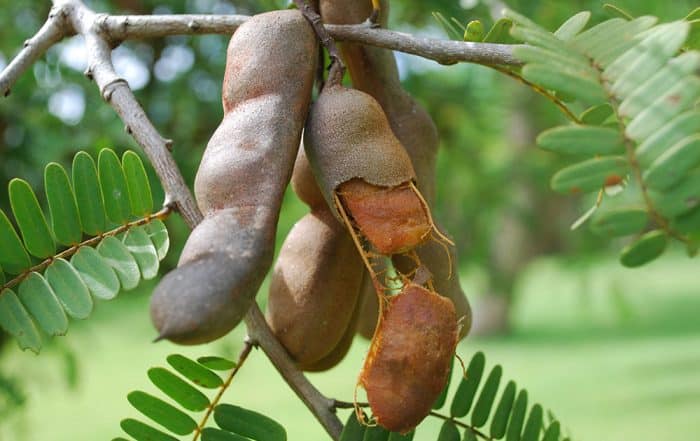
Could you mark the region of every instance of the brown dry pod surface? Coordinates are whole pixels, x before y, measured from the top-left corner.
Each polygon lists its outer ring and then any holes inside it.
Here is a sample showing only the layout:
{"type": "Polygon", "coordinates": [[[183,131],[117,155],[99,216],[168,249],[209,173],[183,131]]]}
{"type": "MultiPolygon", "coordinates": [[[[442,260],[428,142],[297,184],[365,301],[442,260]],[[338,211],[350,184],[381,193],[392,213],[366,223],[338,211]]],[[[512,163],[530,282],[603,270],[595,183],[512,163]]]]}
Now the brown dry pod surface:
{"type": "Polygon", "coordinates": [[[371,410],[378,424],[391,431],[405,433],[417,426],[429,413],[433,404],[447,383],[451,359],[454,354],[458,338],[458,326],[454,306],[450,300],[415,284],[408,284],[400,294],[390,297],[361,372],[359,381],[366,391],[371,410]]]}
{"type": "Polygon", "coordinates": [[[404,148],[395,136],[381,107],[369,94],[337,85],[325,87],[311,108],[304,132],[304,144],[313,173],[328,204],[334,211],[337,217],[342,220],[335,206],[334,195],[340,185],[358,177],[367,183],[380,187],[395,187],[416,179],[411,161],[404,148]]]}
{"type": "Polygon", "coordinates": [[[359,295],[363,266],[352,240],[343,227],[328,210],[317,210],[306,215],[293,226],[282,247],[272,276],[267,314],[268,322],[277,337],[297,363],[303,368],[317,362],[326,356],[338,345],[350,323],[359,295]]]}
{"type": "Polygon", "coordinates": [[[161,336],[181,344],[195,344],[211,341],[225,334],[238,324],[250,306],[272,261],[276,228],[283,194],[291,175],[312,90],[317,52],[317,40],[311,27],[298,11],[286,10],[257,15],[238,28],[229,43],[223,91],[224,118],[208,144],[195,179],[195,196],[205,219],[192,232],[181,255],[178,267],[161,280],[151,299],[151,317],[161,336]],[[212,281],[214,275],[221,280],[212,281]]]}

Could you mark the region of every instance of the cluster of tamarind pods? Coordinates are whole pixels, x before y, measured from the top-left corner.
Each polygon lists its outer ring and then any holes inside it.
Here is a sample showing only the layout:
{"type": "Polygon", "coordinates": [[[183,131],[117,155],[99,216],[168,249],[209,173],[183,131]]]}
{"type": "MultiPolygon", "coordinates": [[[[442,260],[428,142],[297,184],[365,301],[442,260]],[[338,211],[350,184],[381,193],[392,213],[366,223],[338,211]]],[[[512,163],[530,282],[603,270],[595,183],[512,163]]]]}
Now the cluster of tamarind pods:
{"type": "MultiPolygon", "coordinates": [[[[469,304],[452,270],[456,263],[456,248],[436,227],[429,208],[433,200],[438,136],[432,119],[401,86],[393,54],[388,50],[347,43],[339,47],[352,81],[352,90],[330,78],[311,105],[319,46],[314,30],[298,10],[283,10],[256,15],[237,29],[229,43],[222,95],[224,118],[207,145],[195,181],[195,198],[205,218],[189,236],[177,267],[162,279],[151,299],[151,316],[160,336],[180,344],[200,344],[224,336],[243,319],[273,261],[275,235],[283,194],[290,180],[295,192],[311,211],[296,223],[285,240],[272,273],[267,310],[267,323],[301,370],[324,371],[342,361],[357,333],[373,340],[357,383],[365,389],[375,422],[392,431],[407,432],[416,426],[427,414],[447,382],[450,362],[459,339],[468,332],[471,320],[469,304]]],[[[372,0],[320,0],[314,4],[327,24],[360,24],[372,14],[372,0]]],[[[379,20],[385,24],[388,8],[383,3],[379,20]]]]}

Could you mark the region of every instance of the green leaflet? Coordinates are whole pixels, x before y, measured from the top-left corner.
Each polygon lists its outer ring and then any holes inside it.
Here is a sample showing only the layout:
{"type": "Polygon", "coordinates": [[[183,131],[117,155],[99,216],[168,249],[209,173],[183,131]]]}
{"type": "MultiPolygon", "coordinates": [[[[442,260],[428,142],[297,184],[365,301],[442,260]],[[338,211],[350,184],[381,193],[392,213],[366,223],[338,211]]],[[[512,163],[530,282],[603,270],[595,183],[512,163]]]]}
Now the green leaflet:
{"type": "Polygon", "coordinates": [[[502,373],[502,368],[500,365],[496,365],[489,374],[480,393],[473,411],[471,417],[472,426],[479,428],[485,425],[487,421],[497,393],[502,373]]]}
{"type": "Polygon", "coordinates": [[[545,432],[544,436],[542,441],[558,441],[560,434],[560,425],[558,421],[553,421],[549,426],[545,432]]]}
{"type": "Polygon", "coordinates": [[[668,239],[666,233],[661,230],[654,230],[645,234],[637,240],[623,249],[620,256],[620,260],[623,265],[627,267],[636,267],[641,266],[655,259],[663,253],[667,245],[668,239]]]}
{"type": "Polygon", "coordinates": [[[120,425],[123,430],[138,441],[179,441],[178,439],[166,434],[139,421],[134,419],[129,418],[121,421],[120,425]]]}
{"type": "Polygon", "coordinates": [[[657,98],[659,91],[667,90],[700,67],[700,53],[694,52],[691,52],[682,54],[671,60],[664,66],[656,71],[642,82],[639,83],[625,98],[619,107],[619,111],[620,115],[633,118],[652,105],[657,98]]]}
{"type": "Polygon", "coordinates": [[[462,439],[464,441],[477,441],[478,439],[476,435],[473,430],[472,430],[468,428],[464,430],[464,435],[462,439]]]}
{"type": "Polygon", "coordinates": [[[210,402],[207,396],[176,375],[166,369],[157,367],[149,369],[148,376],[152,383],[158,387],[164,393],[186,409],[194,411],[201,411],[205,409],[209,406],[210,402]]]}
{"type": "Polygon", "coordinates": [[[94,297],[105,300],[109,300],[115,297],[118,293],[120,289],[119,279],[112,269],[103,258],[95,249],[88,247],[82,247],[71,259],[71,263],[77,271],[79,275],[94,297]]]}
{"type": "Polygon", "coordinates": [[[490,431],[491,436],[495,439],[501,439],[505,434],[509,417],[513,408],[513,404],[515,399],[516,385],[514,381],[509,381],[502,394],[502,395],[491,422],[490,431]]]}
{"type": "Polygon", "coordinates": [[[158,219],[154,219],[149,223],[143,226],[148,234],[156,250],[159,260],[162,260],[167,254],[170,245],[168,232],[164,223],[158,219]]]}
{"type": "Polygon", "coordinates": [[[362,441],[366,430],[366,426],[362,425],[358,420],[354,411],[351,411],[346,423],[340,436],[340,441],[362,441]]]}
{"type": "Polygon", "coordinates": [[[542,408],[539,404],[535,404],[530,411],[521,439],[523,441],[538,441],[540,432],[542,430],[543,420],[543,412],[542,408]]]}
{"type": "Polygon", "coordinates": [[[38,354],[41,347],[41,337],[31,318],[13,291],[6,289],[0,292],[0,326],[9,334],[16,338],[21,349],[29,349],[38,354]]]}
{"type": "Polygon", "coordinates": [[[582,11],[571,17],[557,29],[554,33],[555,36],[560,39],[566,41],[570,40],[584,29],[592,14],[588,11],[582,11]]]}
{"type": "Polygon", "coordinates": [[[63,335],[67,332],[68,324],[68,320],[53,290],[42,276],[36,273],[31,273],[19,286],[17,295],[24,306],[34,319],[41,329],[49,335],[63,335]]]}
{"type": "Polygon", "coordinates": [[[210,369],[220,371],[227,371],[232,369],[236,367],[236,363],[230,360],[221,357],[211,356],[205,356],[197,359],[198,363],[210,369]]]}
{"type": "Polygon", "coordinates": [[[700,125],[700,111],[691,110],[674,118],[666,124],[657,132],[645,140],[636,150],[637,157],[640,164],[643,169],[647,169],[654,161],[671,147],[680,141],[694,134],[696,134],[700,125]]]}
{"type": "Polygon", "coordinates": [[[483,352],[477,352],[471,360],[467,369],[466,378],[462,379],[455,394],[451,405],[450,412],[451,416],[460,418],[465,416],[469,411],[471,407],[484,370],[485,358],[483,352]]]}
{"type": "Polygon", "coordinates": [[[390,432],[380,426],[374,426],[367,428],[364,434],[363,441],[388,441],[390,434],[390,432]]]}
{"type": "Polygon", "coordinates": [[[700,169],[695,169],[685,177],[676,185],[664,192],[650,191],[649,194],[656,211],[666,218],[674,218],[690,211],[700,206],[700,169]]]}
{"type": "Polygon", "coordinates": [[[93,302],[87,287],[73,266],[63,259],[58,258],[46,270],[45,276],[48,282],[63,306],[67,314],[76,319],[84,319],[88,317],[92,311],[93,306],[93,302]]]}
{"type": "Polygon", "coordinates": [[[700,96],[700,77],[689,76],[679,81],[672,87],[663,92],[653,103],[633,119],[626,129],[626,133],[628,137],[638,142],[642,141],[651,136],[673,118],[685,111],[692,108],[697,100],[700,96]]]}
{"type": "Polygon", "coordinates": [[[178,372],[194,383],[202,387],[212,389],[220,387],[223,383],[220,377],[210,370],[192,360],[178,354],[174,354],[167,357],[167,362],[178,372]]]}
{"type": "Polygon", "coordinates": [[[153,209],[153,203],[151,189],[145,169],[141,160],[135,152],[128,150],[122,155],[122,165],[127,184],[131,207],[132,214],[137,217],[144,217],[152,213],[153,209]]]}
{"type": "Polygon", "coordinates": [[[567,48],[564,42],[556,37],[546,30],[539,28],[520,26],[513,26],[510,32],[512,37],[529,44],[551,50],[557,52],[566,52],[567,48]]]}
{"type": "Polygon", "coordinates": [[[645,209],[632,207],[625,207],[621,208],[614,208],[607,210],[598,212],[595,216],[591,226],[592,231],[601,236],[617,237],[635,234],[642,230],[647,224],[649,220],[648,215],[645,209]]]}
{"type": "Polygon", "coordinates": [[[49,163],[45,169],[44,178],[44,184],[50,212],[52,229],[58,243],[68,246],[76,245],[82,241],[82,228],[80,222],[77,205],[75,199],[68,176],[64,168],[56,163],[49,163]]]}
{"type": "Polygon", "coordinates": [[[697,208],[692,211],[677,218],[673,220],[672,226],[673,228],[683,234],[697,234],[700,230],[700,208],[697,208]]]}
{"type": "Polygon", "coordinates": [[[31,261],[15,230],[5,214],[1,209],[0,211],[0,248],[2,251],[0,254],[0,265],[8,274],[19,274],[31,266],[31,261]]]}
{"type": "Polygon", "coordinates": [[[73,187],[74,189],[82,227],[85,233],[93,236],[102,233],[106,230],[106,224],[104,203],[98,180],[97,170],[94,161],[90,155],[81,151],[74,156],[72,170],[73,187]]]}
{"type": "Polygon", "coordinates": [[[54,240],[43,213],[40,207],[36,196],[27,182],[16,178],[10,181],[9,188],[10,201],[14,215],[19,227],[27,251],[36,257],[43,259],[51,256],[55,254],[56,248],[54,240]]]}
{"type": "Polygon", "coordinates": [[[601,155],[620,154],[624,153],[624,140],[617,130],[598,126],[570,125],[568,126],[561,126],[546,130],[539,135],[537,139],[538,146],[546,150],[566,154],[591,155],[601,155]]]}
{"type": "Polygon", "coordinates": [[[250,438],[245,437],[240,435],[224,431],[220,429],[208,427],[202,430],[202,441],[250,441],[250,438]]]}
{"type": "Polygon", "coordinates": [[[505,18],[501,18],[495,22],[484,38],[482,42],[491,43],[512,43],[513,41],[509,34],[513,23],[512,20],[505,18]]]}
{"type": "Polygon", "coordinates": [[[159,264],[158,254],[146,231],[139,225],[128,230],[124,235],[123,242],[127,249],[133,256],[136,261],[142,276],[144,280],[149,280],[153,278],[158,274],[159,264]]]}
{"type": "Polygon", "coordinates": [[[197,423],[189,416],[185,413],[171,405],[158,398],[141,391],[135,391],[128,394],[127,398],[134,408],[138,410],[144,415],[168,430],[178,435],[187,435],[193,432],[197,427],[197,423]]]}
{"type": "Polygon", "coordinates": [[[101,241],[97,248],[99,253],[113,269],[119,279],[121,285],[124,290],[129,290],[135,288],[138,284],[140,280],[140,274],[138,264],[134,258],[123,243],[114,237],[108,237],[101,241]]]}
{"type": "Polygon", "coordinates": [[[687,34],[687,27],[682,26],[681,22],[676,22],[680,25],[673,24],[663,25],[653,30],[651,34],[640,43],[624,54],[609,66],[603,73],[603,78],[612,80],[613,84],[610,88],[611,93],[619,97],[626,97],[665,65],[671,57],[675,55],[680,48],[687,34]]]}
{"type": "Polygon", "coordinates": [[[4,272],[3,271],[1,265],[0,268],[0,286],[4,285],[6,281],[4,272]]]}
{"type": "Polygon", "coordinates": [[[274,420],[262,414],[229,404],[219,404],[214,411],[214,419],[217,425],[223,429],[252,439],[258,441],[286,441],[287,437],[285,429],[278,423],[274,420]]]}
{"type": "Polygon", "coordinates": [[[446,420],[441,427],[438,437],[438,441],[460,441],[460,434],[456,426],[452,421],[446,420]]]}
{"type": "Polygon", "coordinates": [[[467,25],[464,32],[463,36],[463,40],[466,41],[477,42],[481,41],[484,35],[484,28],[482,23],[478,20],[471,20],[467,25]]]}
{"type": "Polygon", "coordinates": [[[523,69],[522,74],[524,78],[534,83],[539,84],[548,89],[556,91],[573,97],[589,105],[593,105],[598,104],[606,100],[607,96],[604,90],[596,80],[585,76],[587,71],[582,69],[578,70],[573,67],[568,67],[561,66],[561,69],[553,70],[548,64],[527,64],[523,69]]]}
{"type": "Polygon", "coordinates": [[[122,167],[118,158],[114,151],[108,149],[104,149],[100,151],[98,158],[98,174],[105,206],[105,211],[108,219],[117,224],[125,224],[129,219],[131,215],[131,203],[128,188],[122,167]]]}
{"type": "Polygon", "coordinates": [[[581,114],[579,118],[583,124],[588,125],[602,125],[613,113],[613,109],[609,104],[605,103],[589,108],[581,114]]]}
{"type": "Polygon", "coordinates": [[[528,396],[527,391],[522,390],[518,393],[512,412],[506,432],[506,441],[519,441],[521,438],[521,433],[527,409],[528,396]]]}
{"type": "Polygon", "coordinates": [[[589,61],[584,57],[574,52],[558,52],[553,50],[535,46],[516,46],[513,50],[514,56],[526,63],[537,63],[550,65],[554,68],[566,69],[572,67],[574,67],[584,74],[588,79],[596,79],[597,73],[590,65],[589,61]]]}
{"type": "Polygon", "coordinates": [[[605,157],[593,158],[562,169],[553,176],[551,182],[552,189],[558,192],[565,193],[587,193],[599,190],[609,185],[620,183],[628,173],[627,159],[622,156],[607,156],[605,157]]]}
{"type": "Polygon", "coordinates": [[[668,189],[683,179],[688,173],[700,163],[700,133],[699,133],[683,139],[674,145],[657,158],[646,171],[643,177],[648,188],[662,191],[668,189]]]}

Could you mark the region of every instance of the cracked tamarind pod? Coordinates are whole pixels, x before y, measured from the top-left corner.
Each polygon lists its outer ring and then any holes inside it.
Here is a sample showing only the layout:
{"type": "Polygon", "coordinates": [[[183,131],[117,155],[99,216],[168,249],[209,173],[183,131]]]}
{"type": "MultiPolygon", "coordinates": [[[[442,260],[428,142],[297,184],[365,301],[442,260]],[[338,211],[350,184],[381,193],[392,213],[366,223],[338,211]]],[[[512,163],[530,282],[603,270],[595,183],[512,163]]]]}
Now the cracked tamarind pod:
{"type": "Polygon", "coordinates": [[[311,96],[317,52],[317,39],[311,27],[298,11],[286,10],[257,15],[239,27],[232,37],[227,52],[227,61],[222,94],[224,117],[208,144],[195,179],[195,195],[204,218],[188,238],[177,268],[162,279],[151,298],[151,317],[160,337],[182,344],[198,344],[213,340],[226,334],[237,325],[250,307],[262,281],[272,262],[276,229],[283,193],[290,178],[311,96]]]}
{"type": "Polygon", "coordinates": [[[378,103],[369,95],[360,91],[349,89],[329,81],[311,108],[304,132],[304,144],[313,173],[325,199],[338,219],[344,221],[337,204],[342,203],[356,227],[379,254],[390,255],[410,250],[427,239],[433,227],[430,213],[424,200],[414,185],[415,173],[409,157],[404,148],[392,132],[387,119],[378,103]]]}
{"type": "MultiPolygon", "coordinates": [[[[393,53],[389,50],[352,43],[340,43],[339,47],[355,88],[373,96],[383,108],[393,132],[403,145],[411,159],[417,178],[417,186],[431,207],[435,197],[435,163],[439,142],[437,130],[430,116],[402,87],[393,53]]],[[[456,247],[448,243],[442,244],[435,241],[427,241],[416,249],[417,257],[433,274],[433,283],[436,291],[452,300],[462,324],[461,338],[467,334],[471,326],[471,308],[459,282],[459,278],[451,269],[459,267],[456,247]]],[[[373,3],[369,0],[320,0],[320,10],[324,22],[331,24],[355,24],[364,22],[373,11],[373,3]]],[[[365,296],[364,311],[360,316],[358,327],[359,332],[368,339],[372,337],[377,320],[378,304],[372,296],[365,296]]],[[[405,256],[397,255],[392,258],[394,266],[406,275],[416,264],[405,256]]],[[[382,26],[386,26],[389,10],[387,1],[382,1],[379,19],[382,26]]]]}
{"type": "Polygon", "coordinates": [[[283,244],[272,274],[267,307],[267,320],[276,336],[301,369],[316,371],[329,369],[339,362],[349,350],[357,321],[355,312],[357,308],[364,266],[351,237],[343,226],[331,212],[319,190],[302,148],[298,154],[291,183],[296,194],[311,208],[311,212],[307,214],[294,225],[283,244]]]}
{"type": "Polygon", "coordinates": [[[451,359],[455,352],[459,331],[455,307],[450,300],[414,283],[408,283],[399,294],[385,298],[386,304],[359,378],[359,384],[365,389],[371,410],[378,424],[393,432],[406,433],[418,425],[429,413],[448,380],[451,359]]]}

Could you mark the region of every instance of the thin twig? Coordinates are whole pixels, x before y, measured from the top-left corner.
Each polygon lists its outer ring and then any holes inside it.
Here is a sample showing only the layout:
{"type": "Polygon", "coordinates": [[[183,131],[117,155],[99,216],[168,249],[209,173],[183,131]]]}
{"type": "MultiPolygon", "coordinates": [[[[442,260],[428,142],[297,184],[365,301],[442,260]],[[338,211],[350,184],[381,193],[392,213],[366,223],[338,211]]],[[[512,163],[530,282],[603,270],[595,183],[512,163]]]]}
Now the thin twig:
{"type": "Polygon", "coordinates": [[[165,219],[172,212],[171,207],[166,205],[162,209],[155,213],[135,221],[129,222],[107,232],[103,233],[70,247],[55,255],[48,258],[26,270],[0,287],[0,295],[2,295],[6,289],[10,289],[19,284],[33,272],[41,272],[58,259],[66,259],[74,255],[83,247],[96,245],[106,238],[115,236],[132,228],[150,223],[155,219],[165,219]]]}
{"type": "Polygon", "coordinates": [[[65,24],[65,20],[67,16],[67,12],[64,8],[54,6],[49,14],[48,18],[44,24],[33,37],[25,41],[23,48],[5,68],[0,75],[0,93],[4,96],[9,96],[12,86],[23,73],[40,57],[51,47],[68,35],[68,30],[65,24]]]}
{"type": "Polygon", "coordinates": [[[343,425],[334,412],[333,401],[321,394],[294,365],[285,349],[276,338],[267,324],[263,315],[255,302],[244,319],[248,328],[250,337],[260,342],[260,346],[275,367],[290,387],[311,411],[333,440],[337,440],[342,432],[343,425]]]}
{"type": "Polygon", "coordinates": [[[231,384],[235,376],[244,364],[255,344],[255,342],[250,339],[246,339],[244,342],[244,346],[239,355],[236,365],[225,381],[220,387],[218,392],[209,405],[205,414],[195,430],[192,441],[197,441],[209,418],[225,392],[231,384]]]}

